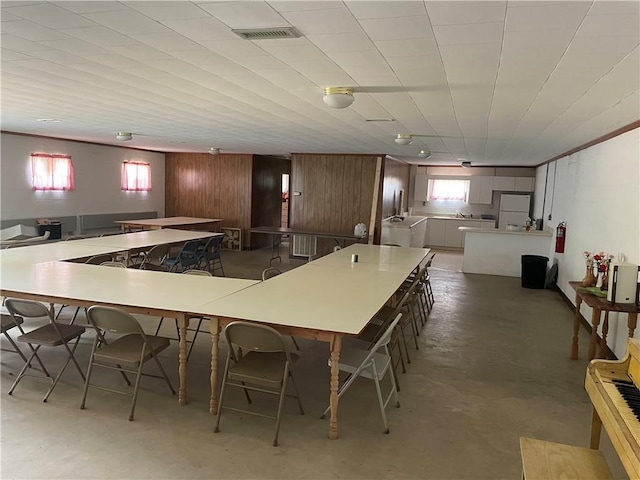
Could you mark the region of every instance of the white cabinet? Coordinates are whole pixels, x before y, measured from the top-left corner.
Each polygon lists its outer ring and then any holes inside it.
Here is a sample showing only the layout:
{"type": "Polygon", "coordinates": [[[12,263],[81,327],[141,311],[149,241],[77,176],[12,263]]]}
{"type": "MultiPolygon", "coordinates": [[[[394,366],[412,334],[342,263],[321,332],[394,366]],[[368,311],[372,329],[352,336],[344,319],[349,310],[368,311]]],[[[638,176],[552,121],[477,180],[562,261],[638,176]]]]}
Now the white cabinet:
{"type": "Polygon", "coordinates": [[[453,248],[462,248],[462,232],[458,230],[458,227],[463,226],[463,222],[460,222],[455,220],[447,221],[445,231],[445,246],[453,248]]]}
{"type": "Polygon", "coordinates": [[[494,177],[488,176],[470,176],[469,199],[469,203],[474,204],[492,204],[493,185],[494,177]]]}
{"type": "Polygon", "coordinates": [[[515,184],[516,178],[512,177],[494,176],[493,179],[493,190],[509,192],[515,191],[515,184]]]}
{"type": "Polygon", "coordinates": [[[430,246],[445,246],[445,230],[446,224],[450,221],[445,219],[441,219],[429,218],[427,221],[427,234],[426,236],[427,240],[426,244],[430,246]]]}
{"type": "Polygon", "coordinates": [[[533,192],[534,190],[535,177],[515,177],[515,191],[522,192],[533,192]]]}
{"type": "Polygon", "coordinates": [[[382,223],[382,227],[381,244],[393,244],[405,247],[413,247],[422,248],[425,243],[427,221],[426,217],[412,217],[407,216],[402,222],[391,222],[385,219],[382,223]]]}
{"type": "Polygon", "coordinates": [[[415,179],[414,198],[415,201],[426,202],[427,197],[428,179],[428,175],[416,175],[415,179]]]}

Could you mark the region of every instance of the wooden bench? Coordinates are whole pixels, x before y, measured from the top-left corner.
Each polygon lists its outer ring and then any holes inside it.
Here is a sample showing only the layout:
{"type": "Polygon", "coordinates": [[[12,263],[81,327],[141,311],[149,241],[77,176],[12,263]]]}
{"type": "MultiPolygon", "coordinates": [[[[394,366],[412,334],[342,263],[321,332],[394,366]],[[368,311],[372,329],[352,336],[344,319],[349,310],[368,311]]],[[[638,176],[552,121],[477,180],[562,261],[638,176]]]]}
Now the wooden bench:
{"type": "Polygon", "coordinates": [[[550,442],[524,437],[520,437],[520,445],[523,469],[523,479],[530,480],[551,480],[555,479],[596,480],[613,479],[612,475],[602,453],[597,450],[550,442]]]}

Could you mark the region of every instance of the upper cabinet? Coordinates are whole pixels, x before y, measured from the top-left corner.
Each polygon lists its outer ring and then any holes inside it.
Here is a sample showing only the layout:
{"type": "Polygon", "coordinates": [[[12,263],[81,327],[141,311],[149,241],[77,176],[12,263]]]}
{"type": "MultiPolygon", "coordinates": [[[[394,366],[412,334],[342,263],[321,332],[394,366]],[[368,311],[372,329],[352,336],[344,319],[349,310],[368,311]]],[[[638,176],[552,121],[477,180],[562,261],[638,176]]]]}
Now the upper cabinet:
{"type": "Polygon", "coordinates": [[[520,192],[534,192],[535,177],[515,177],[515,191],[520,192]]]}
{"type": "Polygon", "coordinates": [[[471,176],[470,179],[468,204],[492,204],[492,195],[494,187],[494,177],[488,176],[471,176]]]}
{"type": "Polygon", "coordinates": [[[414,200],[421,202],[426,202],[427,198],[428,179],[428,175],[423,174],[423,175],[418,174],[415,178],[414,200]]]}

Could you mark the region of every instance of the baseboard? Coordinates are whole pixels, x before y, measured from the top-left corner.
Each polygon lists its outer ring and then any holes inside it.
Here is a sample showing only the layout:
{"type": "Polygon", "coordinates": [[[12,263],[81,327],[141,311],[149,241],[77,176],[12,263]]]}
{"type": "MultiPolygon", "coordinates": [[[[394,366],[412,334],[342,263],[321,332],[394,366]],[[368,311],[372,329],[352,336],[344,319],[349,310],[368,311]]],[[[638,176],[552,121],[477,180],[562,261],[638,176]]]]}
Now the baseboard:
{"type": "MultiPolygon", "coordinates": [[[[566,296],[562,290],[556,287],[556,290],[561,298],[567,305],[573,314],[575,315],[576,308],[570,299],[566,296]]],[[[592,327],[590,322],[580,313],[580,321],[591,336],[592,331],[592,327]]],[[[606,359],[617,360],[619,359],[617,357],[607,344],[607,354],[606,359]]],[[[599,345],[601,337],[596,334],[597,340],[597,344],[599,345]]]]}

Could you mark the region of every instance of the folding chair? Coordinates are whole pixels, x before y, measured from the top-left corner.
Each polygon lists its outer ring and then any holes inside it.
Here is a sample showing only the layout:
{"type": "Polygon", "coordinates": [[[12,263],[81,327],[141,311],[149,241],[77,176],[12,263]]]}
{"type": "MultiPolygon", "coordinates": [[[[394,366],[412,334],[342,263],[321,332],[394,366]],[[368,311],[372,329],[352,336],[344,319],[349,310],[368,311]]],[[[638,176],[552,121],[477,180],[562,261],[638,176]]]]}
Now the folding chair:
{"type": "MultiPolygon", "coordinates": [[[[346,348],[341,350],[338,366],[339,370],[350,374],[349,378],[338,388],[338,398],[341,398],[358,376],[374,380],[379,405],[384,427],[384,433],[389,434],[389,429],[385,409],[389,402],[394,399],[396,407],[400,406],[397,395],[397,387],[392,368],[392,361],[388,346],[393,331],[399,322],[402,315],[400,312],[388,326],[385,332],[370,350],[365,350],[357,348],[346,348]],[[385,376],[387,371],[391,371],[390,378],[392,387],[387,397],[383,398],[380,382],[385,376]]],[[[322,418],[330,411],[330,405],[323,413],[322,418]]],[[[328,365],[331,366],[331,358],[328,365]]]]}
{"type": "Polygon", "coordinates": [[[57,323],[53,317],[53,309],[49,310],[45,305],[34,301],[9,298],[5,303],[6,307],[15,323],[19,325],[25,320],[29,319],[47,317],[49,321],[48,325],[41,326],[17,337],[17,341],[27,343],[33,352],[27,360],[8,392],[10,396],[24,376],[33,376],[43,378],[39,375],[26,374],[26,372],[34,358],[38,361],[46,377],[52,380],[52,384],[42,401],[46,402],[68,365],[72,360],[84,382],[85,377],[83,372],[74,356],[80,337],[85,331],[85,327],[57,323]],[[51,347],[64,346],[68,354],[65,364],[53,380],[37,353],[42,346],[51,347]],[[68,343],[76,339],[72,349],[70,349],[68,343]],[[17,319],[22,316],[22,321],[17,319]]]}
{"type": "Polygon", "coordinates": [[[171,248],[169,244],[164,244],[160,245],[157,245],[153,247],[147,252],[143,256],[142,262],[140,263],[138,268],[143,269],[151,269],[149,268],[143,268],[149,265],[163,266],[165,261],[168,257],[170,252],[170,248],[171,248]]]}
{"type": "Polygon", "coordinates": [[[188,269],[192,268],[196,268],[199,260],[198,255],[198,250],[202,243],[200,240],[192,240],[184,243],[183,247],[180,250],[176,257],[168,258],[164,259],[164,264],[171,272],[178,271],[183,272],[188,269]]]}
{"type": "Polygon", "coordinates": [[[277,446],[281,419],[281,413],[285,396],[295,396],[301,415],[304,413],[292,372],[294,366],[299,357],[295,354],[289,352],[283,337],[275,330],[269,326],[246,322],[237,321],[227,324],[224,333],[228,348],[228,352],[223,377],[218,410],[214,432],[218,433],[222,409],[228,409],[277,420],[276,425],[273,446],[277,446]],[[257,391],[270,394],[279,395],[279,401],[277,413],[275,417],[251,411],[225,406],[224,401],[227,386],[243,388],[248,403],[252,402],[249,391],[257,391]],[[287,377],[291,380],[295,394],[291,395],[286,394],[287,377]],[[239,347],[245,354],[241,357],[236,354],[235,347],[239,347]]]}
{"type": "Polygon", "coordinates": [[[221,270],[223,278],[225,274],[221,259],[221,247],[224,237],[220,235],[211,237],[210,237],[205,246],[200,249],[198,253],[198,266],[210,272],[214,275],[216,270],[221,270]]]}
{"type": "Polygon", "coordinates": [[[8,333],[9,330],[13,328],[18,328],[21,334],[25,333],[22,329],[21,324],[22,326],[23,321],[22,317],[16,316],[15,318],[9,314],[0,314],[1,326],[1,332],[7,339],[13,348],[13,350],[5,349],[1,349],[1,351],[8,352],[17,353],[23,360],[23,361],[27,362],[27,359],[15,342],[8,333]]]}
{"type": "Polygon", "coordinates": [[[92,306],[87,310],[87,317],[91,326],[96,330],[96,335],[93,345],[83,391],[80,409],[84,409],[89,387],[133,397],[129,417],[129,422],[133,419],[139,388],[140,380],[142,375],[158,378],[164,378],[171,392],[175,396],[175,391],[157,355],[169,346],[169,338],[146,335],[137,320],[128,313],[114,307],[92,306]],[[90,383],[93,367],[100,367],[120,371],[128,386],[131,386],[127,373],[136,375],[133,393],[116,390],[90,383]],[[142,373],[143,363],[153,358],[163,376],[142,373]],[[105,337],[105,333],[120,335],[117,339],[109,343],[105,337]]]}
{"type": "MultiPolygon", "coordinates": [[[[198,319],[198,323],[196,329],[187,328],[188,331],[195,331],[194,335],[191,341],[187,340],[187,342],[191,344],[188,351],[187,360],[189,359],[202,323],[205,318],[203,317],[190,317],[190,319],[198,319]]],[[[214,275],[204,270],[196,270],[192,269],[190,270],[186,270],[183,274],[206,276],[210,277],[214,275]]],[[[161,317],[155,332],[155,335],[158,335],[165,317],[161,317]]],[[[177,336],[178,341],[180,337],[180,333],[177,320],[175,321],[177,336]]]]}
{"type": "Polygon", "coordinates": [[[100,264],[100,266],[114,267],[119,268],[127,268],[127,267],[124,263],[115,261],[105,261],[100,264]]]}

